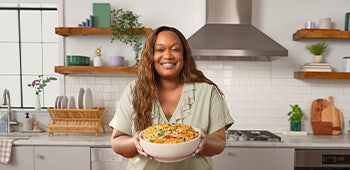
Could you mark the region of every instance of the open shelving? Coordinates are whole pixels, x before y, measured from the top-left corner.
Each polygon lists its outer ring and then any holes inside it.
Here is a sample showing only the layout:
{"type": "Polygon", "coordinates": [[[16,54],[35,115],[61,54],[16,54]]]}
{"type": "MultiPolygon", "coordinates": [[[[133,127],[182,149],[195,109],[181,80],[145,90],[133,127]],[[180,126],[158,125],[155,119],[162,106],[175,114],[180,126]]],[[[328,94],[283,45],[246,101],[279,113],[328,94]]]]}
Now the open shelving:
{"type": "Polygon", "coordinates": [[[294,78],[299,79],[335,79],[350,80],[350,72],[306,72],[296,71],[298,72],[294,72],[294,78]]]}
{"type": "Polygon", "coordinates": [[[350,31],[342,31],[338,29],[301,29],[299,30],[293,34],[293,40],[296,41],[304,39],[350,39],[350,31]]]}
{"type": "Polygon", "coordinates": [[[137,73],[137,67],[131,66],[86,66],[55,66],[55,72],[61,74],[65,75],[80,74],[98,74],[125,75],[132,75],[137,73]]]}
{"type": "MultiPolygon", "coordinates": [[[[108,27],[104,28],[100,27],[56,27],[55,29],[55,33],[62,36],[81,35],[112,35],[113,31],[112,28],[108,27]]],[[[149,35],[152,31],[152,29],[150,28],[145,28],[144,30],[145,34],[144,34],[145,36],[149,35]]]]}

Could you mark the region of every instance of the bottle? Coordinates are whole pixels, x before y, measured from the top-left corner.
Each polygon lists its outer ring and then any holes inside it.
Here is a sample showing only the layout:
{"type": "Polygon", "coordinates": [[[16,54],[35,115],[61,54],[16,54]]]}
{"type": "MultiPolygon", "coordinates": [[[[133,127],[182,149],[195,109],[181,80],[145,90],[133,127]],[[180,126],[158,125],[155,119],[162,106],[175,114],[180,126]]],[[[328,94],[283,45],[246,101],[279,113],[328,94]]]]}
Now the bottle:
{"type": "Polygon", "coordinates": [[[33,123],[32,118],[29,117],[29,113],[27,111],[26,116],[23,123],[23,131],[32,131],[33,129],[33,123]]]}

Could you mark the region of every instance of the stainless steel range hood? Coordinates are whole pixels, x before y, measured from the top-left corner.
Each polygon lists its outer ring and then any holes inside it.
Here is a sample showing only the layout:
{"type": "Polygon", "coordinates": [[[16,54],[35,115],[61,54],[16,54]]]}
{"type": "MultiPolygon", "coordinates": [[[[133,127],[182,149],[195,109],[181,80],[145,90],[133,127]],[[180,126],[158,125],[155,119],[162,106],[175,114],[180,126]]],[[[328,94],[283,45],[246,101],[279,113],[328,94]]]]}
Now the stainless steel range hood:
{"type": "Polygon", "coordinates": [[[255,60],[268,61],[277,57],[284,57],[288,55],[288,50],[256,28],[251,24],[252,8],[252,0],[206,0],[206,24],[198,31],[187,39],[192,49],[192,55],[197,59],[206,59],[251,60],[255,60]]]}

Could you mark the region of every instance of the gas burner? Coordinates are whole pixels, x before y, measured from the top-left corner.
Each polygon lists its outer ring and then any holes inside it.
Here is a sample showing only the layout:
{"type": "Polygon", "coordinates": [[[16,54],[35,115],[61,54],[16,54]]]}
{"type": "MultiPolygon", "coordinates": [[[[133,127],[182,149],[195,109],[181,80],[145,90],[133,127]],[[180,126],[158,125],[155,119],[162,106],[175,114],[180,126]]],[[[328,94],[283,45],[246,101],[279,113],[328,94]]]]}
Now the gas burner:
{"type": "Polygon", "coordinates": [[[278,136],[268,131],[264,130],[227,130],[226,133],[227,137],[226,135],[228,141],[232,140],[237,141],[281,141],[281,137],[278,136]]]}

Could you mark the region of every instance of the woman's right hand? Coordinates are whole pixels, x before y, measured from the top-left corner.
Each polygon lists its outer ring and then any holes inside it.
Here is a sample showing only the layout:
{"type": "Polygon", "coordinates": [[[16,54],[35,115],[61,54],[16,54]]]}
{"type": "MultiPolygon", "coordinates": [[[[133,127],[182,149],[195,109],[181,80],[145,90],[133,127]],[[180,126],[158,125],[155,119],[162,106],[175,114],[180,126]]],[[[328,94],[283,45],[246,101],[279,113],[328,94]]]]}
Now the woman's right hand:
{"type": "Polygon", "coordinates": [[[143,149],[140,144],[140,141],[139,136],[140,132],[136,132],[136,134],[134,136],[134,143],[138,153],[143,156],[147,158],[148,159],[153,159],[153,157],[152,157],[146,153],[143,149]]]}

